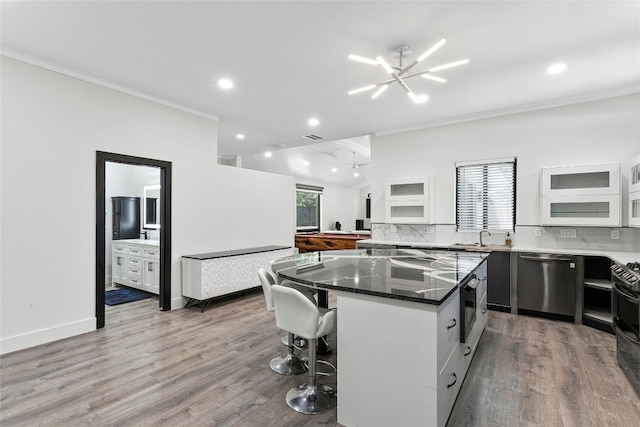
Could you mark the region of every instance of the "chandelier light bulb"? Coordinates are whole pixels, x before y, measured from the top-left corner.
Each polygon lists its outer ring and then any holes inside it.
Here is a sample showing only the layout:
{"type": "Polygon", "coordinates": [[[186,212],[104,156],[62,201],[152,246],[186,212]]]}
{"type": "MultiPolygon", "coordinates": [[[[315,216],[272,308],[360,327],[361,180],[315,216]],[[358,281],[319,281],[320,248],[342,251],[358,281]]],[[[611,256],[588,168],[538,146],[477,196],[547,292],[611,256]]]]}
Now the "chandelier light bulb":
{"type": "Polygon", "coordinates": [[[415,61],[420,62],[425,59],[437,50],[443,45],[444,45],[446,41],[445,39],[442,39],[431,48],[420,56],[420,57],[415,61]]]}
{"type": "Polygon", "coordinates": [[[384,85],[383,85],[373,94],[371,98],[374,99],[375,99],[389,87],[389,86],[390,85],[386,84],[384,85]]]}
{"type": "Polygon", "coordinates": [[[351,54],[348,58],[353,60],[365,63],[372,65],[378,65],[378,61],[364,57],[363,57],[356,55],[351,54]]]}
{"type": "Polygon", "coordinates": [[[456,61],[449,63],[448,63],[433,67],[428,70],[429,72],[433,72],[450,68],[461,65],[467,64],[469,61],[469,59],[465,59],[463,60],[456,61]]]}

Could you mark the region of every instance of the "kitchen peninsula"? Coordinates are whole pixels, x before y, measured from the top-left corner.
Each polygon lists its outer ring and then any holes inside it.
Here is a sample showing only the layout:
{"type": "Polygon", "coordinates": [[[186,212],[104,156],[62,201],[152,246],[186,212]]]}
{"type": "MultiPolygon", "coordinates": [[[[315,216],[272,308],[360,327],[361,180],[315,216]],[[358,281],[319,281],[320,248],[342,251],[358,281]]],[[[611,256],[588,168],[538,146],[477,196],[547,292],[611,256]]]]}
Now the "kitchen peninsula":
{"type": "Polygon", "coordinates": [[[297,233],[295,236],[295,247],[298,248],[300,253],[329,250],[355,249],[357,240],[370,239],[370,232],[362,233],[357,231],[353,232],[349,232],[333,231],[335,232],[311,233],[297,233]]]}
{"type": "Polygon", "coordinates": [[[304,285],[336,293],[338,310],[337,351],[338,422],[346,426],[369,425],[445,425],[486,324],[486,254],[410,249],[360,249],[353,250],[305,253],[275,261],[272,266],[281,279],[291,280],[304,285]]]}

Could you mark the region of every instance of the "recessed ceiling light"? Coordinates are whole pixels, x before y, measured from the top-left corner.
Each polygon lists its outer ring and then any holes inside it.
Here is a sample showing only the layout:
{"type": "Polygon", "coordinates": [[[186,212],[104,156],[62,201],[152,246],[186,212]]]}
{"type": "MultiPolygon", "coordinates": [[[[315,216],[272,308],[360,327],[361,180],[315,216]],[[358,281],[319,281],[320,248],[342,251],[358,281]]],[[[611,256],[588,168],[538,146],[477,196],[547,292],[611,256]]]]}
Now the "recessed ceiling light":
{"type": "Polygon", "coordinates": [[[338,169],[335,167],[331,169],[331,172],[335,173],[335,171],[336,173],[338,169]]]}
{"type": "Polygon", "coordinates": [[[229,89],[233,87],[233,83],[231,80],[227,79],[219,79],[218,82],[219,87],[225,89],[229,89]]]}
{"type": "Polygon", "coordinates": [[[311,126],[318,126],[319,124],[319,120],[315,118],[312,118],[308,120],[308,124],[311,126]]]}
{"type": "Polygon", "coordinates": [[[264,155],[266,158],[270,158],[272,155],[272,153],[270,152],[265,152],[264,155]]]}
{"type": "Polygon", "coordinates": [[[305,160],[303,162],[304,167],[305,166],[309,166],[310,162],[305,160]]]}
{"type": "Polygon", "coordinates": [[[557,74],[563,72],[566,68],[566,64],[562,63],[558,63],[550,66],[547,70],[548,74],[557,74]]]}
{"type": "Polygon", "coordinates": [[[245,135],[243,134],[238,134],[237,133],[236,138],[240,140],[245,139],[245,135]]]}
{"type": "Polygon", "coordinates": [[[353,176],[356,177],[360,176],[359,175],[359,173],[358,172],[354,172],[353,176]]]}

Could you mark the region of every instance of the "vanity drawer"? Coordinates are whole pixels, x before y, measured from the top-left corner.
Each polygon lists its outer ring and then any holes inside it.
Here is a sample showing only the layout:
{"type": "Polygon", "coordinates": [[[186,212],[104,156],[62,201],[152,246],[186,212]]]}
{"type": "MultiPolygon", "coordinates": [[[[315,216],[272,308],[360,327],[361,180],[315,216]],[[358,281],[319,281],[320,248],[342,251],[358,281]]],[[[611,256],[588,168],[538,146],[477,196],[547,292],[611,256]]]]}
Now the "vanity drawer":
{"type": "Polygon", "coordinates": [[[124,255],[128,254],[127,245],[117,244],[113,244],[112,249],[113,254],[120,254],[124,255]]]}
{"type": "Polygon", "coordinates": [[[143,254],[142,248],[141,248],[137,246],[129,246],[128,251],[129,255],[138,256],[142,256],[142,252],[143,254]]]}
{"type": "Polygon", "coordinates": [[[141,258],[135,257],[129,257],[128,263],[130,268],[132,268],[132,267],[140,269],[142,266],[142,262],[141,258]]]}
{"type": "Polygon", "coordinates": [[[148,249],[146,248],[145,247],[143,255],[146,259],[147,258],[159,259],[159,257],[160,253],[159,248],[148,249]]]}
{"type": "Polygon", "coordinates": [[[138,266],[129,265],[128,272],[128,277],[140,277],[142,272],[141,268],[142,267],[138,266]]]}
{"type": "Polygon", "coordinates": [[[139,288],[141,285],[142,281],[140,276],[130,275],[128,279],[129,284],[132,286],[139,288]]]}

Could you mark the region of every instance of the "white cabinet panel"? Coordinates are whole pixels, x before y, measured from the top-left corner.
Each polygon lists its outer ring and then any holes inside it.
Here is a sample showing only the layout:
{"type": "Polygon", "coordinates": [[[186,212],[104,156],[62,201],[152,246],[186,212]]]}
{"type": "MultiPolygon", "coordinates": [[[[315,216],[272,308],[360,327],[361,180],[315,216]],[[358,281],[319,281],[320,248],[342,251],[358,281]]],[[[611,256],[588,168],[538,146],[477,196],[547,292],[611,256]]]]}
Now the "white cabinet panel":
{"type": "Polygon", "coordinates": [[[631,193],[636,192],[640,192],[640,155],[631,159],[630,175],[629,180],[629,192],[631,193]]]}
{"type": "Polygon", "coordinates": [[[434,202],[433,193],[433,181],[428,177],[414,177],[412,178],[395,178],[387,180],[385,192],[385,222],[390,223],[421,224],[430,223],[433,217],[434,202]]]}
{"type": "Polygon", "coordinates": [[[114,243],[112,249],[112,285],[119,284],[139,289],[159,295],[159,281],[160,275],[159,252],[159,246],[148,244],[124,243],[121,241],[114,243]]]}
{"type": "Polygon", "coordinates": [[[640,191],[629,192],[629,226],[634,227],[640,227],[640,191]]]}
{"type": "Polygon", "coordinates": [[[541,203],[541,225],[580,226],[609,226],[618,227],[621,225],[620,204],[620,195],[593,195],[591,196],[563,196],[543,197],[541,203]]]}
{"type": "Polygon", "coordinates": [[[542,168],[541,183],[541,193],[543,197],[555,196],[602,195],[613,195],[620,194],[620,167],[619,163],[602,164],[546,168],[542,168]]]}

